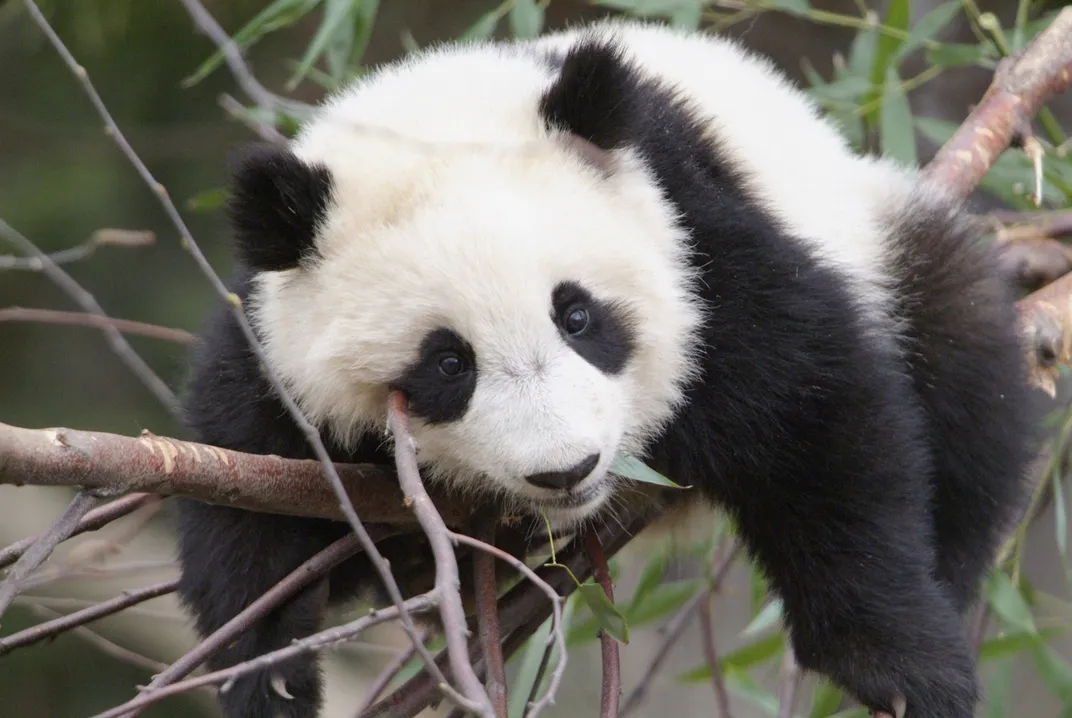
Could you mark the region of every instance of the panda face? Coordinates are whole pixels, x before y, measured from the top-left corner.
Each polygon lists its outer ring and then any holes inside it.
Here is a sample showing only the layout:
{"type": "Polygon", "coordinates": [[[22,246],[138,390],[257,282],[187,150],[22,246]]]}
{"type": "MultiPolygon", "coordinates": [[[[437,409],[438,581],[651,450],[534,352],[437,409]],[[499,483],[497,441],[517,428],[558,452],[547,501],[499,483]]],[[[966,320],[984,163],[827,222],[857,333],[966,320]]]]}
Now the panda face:
{"type": "MultiPolygon", "coordinates": [[[[282,149],[239,172],[234,216],[240,242],[264,248],[273,210],[286,242],[307,231],[288,262],[286,252],[270,252],[255,280],[250,312],[268,355],[309,418],[347,444],[369,432],[384,431],[388,391],[398,388],[407,396],[419,457],[428,477],[464,491],[497,494],[521,510],[542,510],[558,528],[589,517],[606,504],[616,480],[607,472],[617,453],[637,454],[671,416],[693,367],[692,349],[699,318],[684,257],[685,239],[639,162],[622,153],[612,177],[577,151],[576,143],[549,140],[515,147],[431,153],[374,138],[331,144],[331,151],[317,155],[306,147],[302,160],[282,149]],[[251,220],[259,186],[278,190],[251,220]],[[313,216],[301,220],[302,206],[314,207],[313,216]]],[[[254,265],[261,254],[245,251],[254,265]]]]}

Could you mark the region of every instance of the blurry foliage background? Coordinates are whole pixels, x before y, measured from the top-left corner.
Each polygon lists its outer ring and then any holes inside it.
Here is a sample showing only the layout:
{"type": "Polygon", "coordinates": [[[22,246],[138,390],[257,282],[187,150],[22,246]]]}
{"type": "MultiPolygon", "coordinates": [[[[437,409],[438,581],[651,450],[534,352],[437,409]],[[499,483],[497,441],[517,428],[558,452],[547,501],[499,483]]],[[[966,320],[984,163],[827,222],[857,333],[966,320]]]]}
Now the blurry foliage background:
{"type": "MultiPolygon", "coordinates": [[[[998,57],[1020,47],[1044,26],[1061,2],[938,0],[616,0],[584,1],[484,0],[212,0],[204,4],[227,31],[259,35],[246,54],[259,79],[272,90],[311,104],[338,83],[418,46],[464,36],[526,36],[616,12],[726,31],[768,55],[813,92],[861,151],[883,150],[908,161],[926,162],[982,94],[998,57]]],[[[90,259],[65,267],[112,315],[195,331],[214,298],[152,195],[108,137],[88,100],[18,1],[0,2],[0,216],[49,252],[76,245],[102,226],[154,230],[159,242],[146,249],[102,248],[90,259]]],[[[40,3],[56,30],[86,69],[121,128],[153,173],[169,188],[206,255],[222,276],[230,270],[225,229],[219,207],[228,151],[255,137],[216,105],[221,91],[246,101],[224,66],[193,77],[215,50],[175,0],[52,0],[40,3]]],[[[991,625],[980,669],[989,694],[980,716],[1072,716],[1072,643],[1063,635],[1072,624],[1066,555],[1067,531],[1062,483],[1068,462],[1052,462],[1037,498],[1043,516],[1009,545],[1005,564],[985,585],[991,625]]],[[[0,421],[25,427],[66,426],[135,435],[143,429],[183,437],[183,430],[111,353],[96,329],[0,323],[0,421]]],[[[81,718],[129,698],[150,672],[75,634],[0,658],[0,715],[30,718],[81,718]]],[[[742,562],[732,571],[715,605],[715,626],[737,718],[773,715],[782,642],[777,603],[770,601],[759,578],[742,562]]],[[[702,586],[714,536],[704,536],[695,550],[673,561],[651,542],[639,541],[617,561],[619,604],[633,631],[622,653],[624,694],[628,695],[659,642],[658,626],[702,586]]],[[[73,577],[36,587],[3,618],[4,635],[44,618],[41,606],[62,612],[169,575],[173,548],[168,505],[109,565],[126,572],[73,577]]],[[[161,598],[136,611],[91,625],[100,635],[153,660],[171,662],[193,641],[187,620],[171,598],[161,598]]],[[[713,702],[696,630],[689,630],[635,715],[712,715],[713,702]]],[[[329,656],[327,716],[347,716],[401,639],[388,628],[329,656]]],[[[596,715],[599,698],[597,623],[573,601],[570,668],[552,716],[596,715]]],[[[1067,96],[1054,102],[1036,125],[1047,145],[1045,209],[1065,209],[1072,197],[1072,173],[1064,132],[1072,126],[1072,104],[1067,96]]],[[[70,496],[64,491],[0,486],[0,545],[49,525],[70,496]]],[[[974,199],[980,212],[993,207],[1030,208],[1031,166],[1019,153],[1007,151],[974,199]]],[[[71,303],[38,272],[0,271],[0,305],[72,309],[71,303]]],[[[171,386],[179,387],[184,377],[184,347],[131,336],[129,341],[171,386]]],[[[842,716],[837,693],[808,681],[796,704],[802,717],[842,716]]],[[[218,715],[209,693],[203,692],[146,709],[147,718],[218,715]]],[[[1070,429],[1069,391],[1062,385],[1053,422],[1061,441],[1070,429]]],[[[62,566],[97,540],[90,535],[62,547],[50,565],[62,566]]],[[[509,668],[518,681],[533,680],[520,656],[509,668]]],[[[280,129],[293,128],[291,118],[279,117],[280,129]]],[[[117,538],[122,525],[102,533],[117,538]]]]}

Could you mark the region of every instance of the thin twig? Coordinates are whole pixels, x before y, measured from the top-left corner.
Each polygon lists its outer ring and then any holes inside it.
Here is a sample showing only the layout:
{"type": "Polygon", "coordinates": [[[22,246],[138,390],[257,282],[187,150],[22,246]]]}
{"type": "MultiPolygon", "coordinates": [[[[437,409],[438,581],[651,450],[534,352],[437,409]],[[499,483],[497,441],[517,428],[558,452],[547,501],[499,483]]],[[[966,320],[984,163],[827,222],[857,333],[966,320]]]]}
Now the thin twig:
{"type": "MultiPolygon", "coordinates": [[[[104,318],[109,317],[93,295],[84,288],[31,241],[3,220],[0,220],[0,235],[20,251],[29,255],[41,263],[43,271],[53,283],[63,291],[86,312],[104,318]]],[[[172,391],[137,353],[117,328],[111,326],[101,327],[112,350],[173,415],[180,416],[179,403],[172,391]]]]}
{"type": "Polygon", "coordinates": [[[156,691],[183,678],[257,622],[263,619],[285,601],[323,576],[332,568],[358,552],[359,544],[355,535],[347,534],[313,556],[298,567],[211,634],[203,639],[192,649],[156,676],[142,692],[147,693],[156,691]]]}
{"type": "MultiPolygon", "coordinates": [[[[82,260],[92,256],[101,246],[121,246],[132,247],[152,245],[155,241],[155,234],[146,230],[131,230],[104,228],[96,231],[83,243],[70,248],[46,255],[54,264],[58,265],[82,260]]],[[[44,270],[47,264],[38,257],[23,257],[8,255],[0,255],[0,270],[20,270],[40,272],[44,270]]]]}
{"type": "Polygon", "coordinates": [[[0,310],[0,322],[25,322],[74,326],[82,326],[100,329],[111,327],[123,333],[138,335],[188,345],[194,344],[195,336],[187,331],[141,322],[88,313],[60,311],[34,308],[10,307],[0,310]]]}
{"type": "MultiPolygon", "coordinates": [[[[495,564],[495,557],[484,551],[474,551],[473,556],[478,635],[479,635],[487,667],[486,688],[497,718],[507,718],[508,710],[508,692],[504,661],[501,648],[501,633],[497,603],[497,586],[495,564]]],[[[479,530],[481,540],[490,545],[494,545],[495,541],[496,526],[493,518],[480,521],[479,530]]]]}
{"type": "Polygon", "coordinates": [[[262,109],[268,111],[279,109],[294,111],[308,110],[308,106],[299,102],[280,97],[269,91],[257,80],[243,58],[239,47],[198,0],[180,0],[198,29],[209,38],[220,51],[232,75],[247,96],[262,109]]]}
{"type": "MultiPolygon", "coordinates": [[[[600,630],[603,669],[600,718],[617,718],[621,691],[620,660],[618,642],[604,630],[600,630]]],[[[610,576],[608,563],[596,532],[590,532],[585,535],[586,549],[594,568],[595,577],[612,604],[614,600],[613,584],[610,576]]]]}
{"type": "MultiPolygon", "coordinates": [[[[385,667],[377,677],[355,714],[355,718],[363,718],[365,713],[382,693],[390,683],[413,657],[417,650],[411,642],[385,667]]],[[[427,628],[422,634],[422,639],[426,641],[431,632],[427,628]]]]}
{"type": "MultiPolygon", "coordinates": [[[[399,617],[401,612],[397,606],[391,606],[369,614],[347,624],[320,632],[280,649],[270,652],[251,660],[224,669],[181,681],[148,693],[144,693],[121,705],[90,718],[118,718],[131,712],[140,710],[165,698],[192,690],[203,686],[221,684],[264,669],[303,654],[324,649],[354,637],[371,627],[399,617]]],[[[437,597],[434,590],[405,601],[406,614],[419,613],[436,607],[437,597]]]]}
{"type": "Polygon", "coordinates": [[[274,127],[254,117],[251,117],[246,108],[229,94],[223,93],[218,98],[218,104],[232,117],[239,121],[267,142],[280,145],[286,143],[286,138],[274,127]]]}
{"type": "Polygon", "coordinates": [[[227,288],[208,262],[163,184],[157,181],[122,133],[89,78],[85,68],[80,65],[56,33],[33,0],[23,0],[30,14],[75,76],[105,124],[106,130],[157,197],[180,236],[182,245],[190,254],[218,295],[230,305],[235,320],[251,351],[257,358],[263,375],[312,448],[322,467],[343,514],[360,541],[362,548],[379,575],[390,598],[401,614],[401,623],[442,690],[455,701],[464,704],[465,700],[449,686],[424,645],[413,622],[407,614],[403,597],[387,562],[378,550],[357,514],[317,428],[311,424],[272,367],[242,307],[241,300],[227,288]]]}
{"type": "Polygon", "coordinates": [[[697,591],[681,609],[672,617],[662,632],[662,641],[640,680],[626,699],[619,715],[623,717],[640,707],[647,695],[648,689],[669,655],[672,648],[677,645],[682,634],[709,593],[717,592],[741,550],[741,544],[735,543],[732,548],[724,553],[713,570],[710,587],[697,591]]]}
{"type": "MultiPolygon", "coordinates": [[[[558,646],[560,658],[543,697],[536,701],[532,702],[526,716],[534,718],[553,700],[565,671],[567,661],[565,635],[562,613],[563,600],[551,585],[519,559],[489,543],[477,540],[463,534],[452,532],[449,537],[456,543],[461,543],[474,547],[481,553],[486,553],[509,564],[547,596],[551,605],[552,629],[548,639],[548,647],[553,642],[558,646]]],[[[502,661],[501,648],[499,660],[502,661]]]]}
{"type": "Polygon", "coordinates": [[[37,537],[34,542],[10,570],[6,578],[0,585],[0,617],[6,611],[22,588],[22,582],[49,557],[56,546],[71,536],[87,513],[101,502],[101,497],[85,491],[80,491],[74,498],[60,517],[48,530],[37,537]]]}
{"type": "MultiPolygon", "coordinates": [[[[70,629],[71,633],[87,641],[106,654],[147,671],[151,674],[166,668],[165,664],[117,644],[94,631],[83,626],[75,626],[70,629]]],[[[30,609],[46,618],[60,616],[58,613],[38,604],[33,604],[30,609]]]]}
{"type": "Polygon", "coordinates": [[[461,687],[462,701],[455,700],[458,705],[488,718],[495,718],[495,711],[469,660],[467,641],[469,633],[459,589],[460,584],[457,561],[446,525],[425,490],[419,472],[415,450],[415,443],[409,429],[404,395],[397,391],[392,391],[388,400],[388,425],[394,437],[396,468],[400,485],[406,497],[406,503],[413,511],[427,536],[435,558],[435,583],[438,593],[440,614],[453,674],[461,687]]]}
{"type": "Polygon", "coordinates": [[[701,627],[702,640],[705,657],[711,672],[712,686],[718,709],[718,715],[722,718],[732,718],[728,694],[720,664],[712,616],[712,605],[715,595],[708,589],[703,591],[705,597],[697,608],[701,627]]]}
{"type": "Polygon", "coordinates": [[[142,588],[124,590],[120,596],[97,604],[90,607],[32,627],[0,639],[0,657],[15,649],[31,645],[37,642],[118,612],[130,607],[173,592],[178,584],[178,580],[174,579],[142,588]]]}
{"type": "MultiPolygon", "coordinates": [[[[159,496],[147,493],[135,493],[117,499],[103,506],[94,509],[85,515],[71,535],[72,537],[82,533],[97,530],[124,516],[129,514],[150,503],[159,501],[159,496]]],[[[17,560],[37,540],[38,536],[30,536],[8,546],[0,551],[0,568],[4,568],[17,560]]],[[[6,483],[3,481],[4,471],[3,450],[0,450],[0,483],[6,483]]],[[[2,434],[4,426],[0,424],[0,434],[2,434]]],[[[7,448],[0,439],[0,447],[7,448]]]]}

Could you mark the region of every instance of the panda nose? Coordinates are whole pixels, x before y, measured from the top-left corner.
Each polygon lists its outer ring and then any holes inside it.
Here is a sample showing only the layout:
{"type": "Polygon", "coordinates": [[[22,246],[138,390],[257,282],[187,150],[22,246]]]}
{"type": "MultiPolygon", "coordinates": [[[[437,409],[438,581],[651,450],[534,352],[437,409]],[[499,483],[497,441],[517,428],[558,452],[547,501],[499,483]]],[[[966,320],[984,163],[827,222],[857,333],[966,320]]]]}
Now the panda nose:
{"type": "Polygon", "coordinates": [[[526,480],[533,485],[543,488],[554,490],[567,490],[574,487],[590,474],[599,462],[600,455],[596,453],[589,456],[573,467],[566,470],[538,473],[527,476],[526,480]]]}

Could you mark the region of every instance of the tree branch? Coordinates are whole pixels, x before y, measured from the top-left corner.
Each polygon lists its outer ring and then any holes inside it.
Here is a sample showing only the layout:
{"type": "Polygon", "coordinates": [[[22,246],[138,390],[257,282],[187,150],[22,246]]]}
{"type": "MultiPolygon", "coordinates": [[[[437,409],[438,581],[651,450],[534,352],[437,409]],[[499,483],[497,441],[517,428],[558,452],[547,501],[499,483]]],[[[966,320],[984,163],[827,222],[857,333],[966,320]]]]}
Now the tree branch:
{"type": "Polygon", "coordinates": [[[142,588],[125,590],[120,596],[10,635],[0,639],[0,657],[18,648],[28,646],[45,639],[51,638],[64,632],[118,612],[130,607],[173,592],[177,588],[178,580],[174,579],[142,588]]]}
{"type": "Polygon", "coordinates": [[[57,545],[71,536],[87,513],[101,502],[101,498],[94,494],[81,490],[74,498],[61,516],[49,530],[39,535],[11,569],[6,578],[0,585],[0,617],[4,614],[22,588],[21,583],[26,578],[48,558],[57,545]]]}
{"type": "MultiPolygon", "coordinates": [[[[473,556],[477,626],[485,660],[488,665],[486,688],[497,718],[508,718],[508,688],[501,646],[501,629],[498,615],[495,558],[485,551],[474,551],[473,556]]],[[[496,524],[493,517],[482,517],[477,526],[480,539],[489,546],[494,545],[496,524]]]]}
{"type": "Polygon", "coordinates": [[[936,154],[925,171],[929,178],[952,194],[964,197],[970,195],[997,158],[1023,130],[1051,97],[1066,90],[1072,83],[1072,8],[1064,8],[1052,23],[1015,57],[1005,58],[999,64],[991,85],[976,107],[954,135],[936,154]]]}
{"type": "Polygon", "coordinates": [[[70,312],[31,308],[11,307],[0,310],[0,322],[25,322],[90,327],[100,329],[113,328],[123,333],[138,335],[188,345],[194,344],[196,336],[183,330],[170,328],[147,323],[104,316],[90,313],[70,312]]]}
{"type": "MultiPolygon", "coordinates": [[[[617,718],[621,691],[620,660],[618,642],[605,631],[601,629],[600,636],[603,669],[601,695],[601,718],[617,718]]],[[[613,585],[610,575],[608,563],[597,534],[593,532],[585,534],[586,551],[593,566],[596,579],[609,600],[613,605],[614,599],[613,585]]]]}

